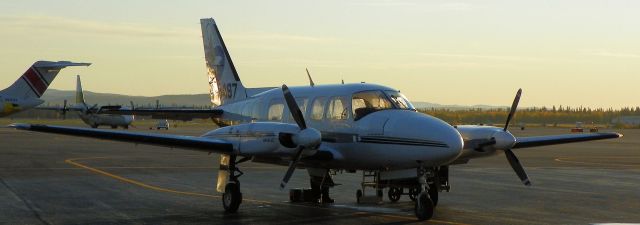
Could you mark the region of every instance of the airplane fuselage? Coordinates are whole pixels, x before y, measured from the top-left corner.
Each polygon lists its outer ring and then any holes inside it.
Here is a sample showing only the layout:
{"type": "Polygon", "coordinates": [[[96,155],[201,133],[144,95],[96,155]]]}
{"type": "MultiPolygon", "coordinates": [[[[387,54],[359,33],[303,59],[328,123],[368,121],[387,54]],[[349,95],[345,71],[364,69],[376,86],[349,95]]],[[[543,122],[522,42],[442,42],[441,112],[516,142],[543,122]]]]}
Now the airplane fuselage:
{"type": "Polygon", "coordinates": [[[79,112],[78,114],[82,121],[88,125],[95,128],[96,127],[101,126],[122,127],[127,128],[134,120],[133,116],[123,115],[96,114],[94,113],[85,113],[79,112]]]}
{"type": "MultiPolygon", "coordinates": [[[[319,130],[322,134],[322,143],[317,151],[330,153],[332,160],[304,160],[305,165],[344,169],[396,169],[443,165],[454,160],[460,155],[463,145],[462,137],[454,127],[439,119],[416,111],[406,99],[396,99],[400,96],[396,90],[384,86],[369,84],[345,84],[341,85],[322,85],[311,87],[292,87],[291,91],[300,107],[308,126],[319,130]]],[[[282,164],[281,160],[267,157],[261,159],[260,154],[272,156],[280,152],[283,157],[290,156],[297,148],[283,146],[279,137],[281,132],[297,132],[297,128],[286,106],[281,89],[273,89],[240,101],[225,104],[219,107],[225,112],[224,119],[240,125],[225,127],[209,132],[203,136],[228,140],[234,144],[238,154],[254,155],[257,160],[279,164],[282,164]]],[[[317,153],[309,150],[308,155],[317,153]]]]}
{"type": "Polygon", "coordinates": [[[8,116],[9,115],[25,110],[36,107],[44,102],[43,100],[36,98],[29,98],[23,99],[14,97],[6,96],[0,96],[0,117],[8,116]]]}

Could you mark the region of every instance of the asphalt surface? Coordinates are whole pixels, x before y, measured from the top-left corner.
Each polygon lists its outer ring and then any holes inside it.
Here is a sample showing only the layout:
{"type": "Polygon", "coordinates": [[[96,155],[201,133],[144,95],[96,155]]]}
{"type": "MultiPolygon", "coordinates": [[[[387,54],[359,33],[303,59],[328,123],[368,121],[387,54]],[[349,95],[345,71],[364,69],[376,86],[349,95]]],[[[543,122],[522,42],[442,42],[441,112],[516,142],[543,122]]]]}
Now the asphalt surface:
{"type": "MultiPolygon", "coordinates": [[[[334,179],[340,185],[330,191],[337,203],[326,205],[288,203],[288,191],[279,191],[279,185],[286,168],[264,164],[252,163],[240,164],[245,175],[240,178],[244,199],[238,214],[225,214],[219,194],[214,191],[217,172],[217,156],[192,151],[38,133],[0,128],[0,224],[302,224],[394,224],[417,223],[413,214],[413,203],[405,196],[397,203],[389,203],[387,199],[383,204],[355,204],[355,194],[361,180],[361,174],[340,173],[334,179]]],[[[451,192],[440,194],[440,200],[433,219],[425,224],[578,224],[624,222],[640,222],[640,130],[621,130],[626,135],[622,139],[515,150],[533,182],[532,188],[523,186],[502,155],[475,160],[465,165],[452,166],[450,174],[451,192]]],[[[539,128],[513,132],[518,136],[567,133],[566,129],[539,128]]],[[[309,186],[306,171],[298,170],[289,184],[290,188],[309,186]]],[[[194,135],[204,133],[203,128],[179,128],[167,132],[194,135]]],[[[159,132],[141,129],[133,130],[143,132],[159,132]]]]}

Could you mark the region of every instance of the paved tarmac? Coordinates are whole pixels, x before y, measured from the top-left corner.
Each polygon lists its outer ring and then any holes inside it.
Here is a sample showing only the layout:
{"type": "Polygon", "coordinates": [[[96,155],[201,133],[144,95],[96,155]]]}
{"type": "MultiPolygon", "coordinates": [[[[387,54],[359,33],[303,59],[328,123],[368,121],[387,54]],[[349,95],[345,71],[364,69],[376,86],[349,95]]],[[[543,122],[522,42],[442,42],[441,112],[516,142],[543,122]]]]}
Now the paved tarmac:
{"type": "MultiPolygon", "coordinates": [[[[355,191],[359,188],[360,174],[339,174],[333,179],[341,185],[331,190],[336,204],[324,205],[288,203],[288,191],[279,191],[279,182],[287,168],[255,163],[241,164],[244,174],[241,178],[244,200],[237,214],[224,214],[219,193],[214,192],[217,173],[217,156],[192,151],[22,131],[0,128],[0,224],[302,224],[395,224],[418,223],[413,215],[413,204],[405,195],[398,203],[368,204],[359,205],[355,203],[355,191]]],[[[624,222],[640,222],[640,130],[621,130],[626,135],[622,139],[515,150],[533,182],[533,187],[523,186],[502,155],[472,161],[468,164],[452,166],[451,173],[452,192],[440,194],[440,201],[433,219],[425,224],[578,224],[624,222]]],[[[513,132],[518,136],[566,133],[566,129],[539,128],[513,132]]],[[[298,170],[288,185],[292,188],[309,186],[306,171],[298,170]]],[[[194,135],[204,133],[203,128],[178,128],[167,132],[194,135]]],[[[132,131],[149,132],[143,128],[132,131]]]]}

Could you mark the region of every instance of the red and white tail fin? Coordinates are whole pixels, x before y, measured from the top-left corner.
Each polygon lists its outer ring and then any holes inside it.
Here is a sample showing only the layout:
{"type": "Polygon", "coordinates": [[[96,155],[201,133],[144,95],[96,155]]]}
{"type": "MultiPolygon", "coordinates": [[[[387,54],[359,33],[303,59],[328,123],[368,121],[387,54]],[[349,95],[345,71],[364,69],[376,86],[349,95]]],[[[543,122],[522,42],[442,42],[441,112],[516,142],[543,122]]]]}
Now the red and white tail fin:
{"type": "Polygon", "coordinates": [[[41,97],[60,71],[62,69],[69,66],[88,66],[92,64],[88,63],[76,63],[65,61],[54,62],[48,61],[37,61],[23,73],[23,75],[19,78],[10,86],[0,92],[3,95],[22,99],[33,98],[37,98],[41,97]]]}
{"type": "Polygon", "coordinates": [[[247,98],[247,91],[240,80],[238,74],[229,54],[219,30],[213,18],[208,18],[206,19],[201,19],[201,25],[205,56],[207,70],[209,78],[210,92],[211,101],[214,106],[222,105],[223,104],[240,100],[247,98]]]}

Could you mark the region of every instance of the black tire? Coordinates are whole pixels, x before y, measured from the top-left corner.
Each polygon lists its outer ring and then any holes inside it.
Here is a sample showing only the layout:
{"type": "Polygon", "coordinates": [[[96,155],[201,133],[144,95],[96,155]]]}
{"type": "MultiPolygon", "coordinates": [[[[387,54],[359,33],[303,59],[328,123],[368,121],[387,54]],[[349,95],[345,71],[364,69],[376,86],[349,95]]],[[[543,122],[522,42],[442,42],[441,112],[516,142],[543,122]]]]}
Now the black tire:
{"type": "Polygon", "coordinates": [[[381,189],[377,189],[376,192],[376,196],[380,199],[384,198],[383,197],[383,190],[381,189]]]}
{"type": "Polygon", "coordinates": [[[389,188],[388,193],[388,197],[391,202],[398,202],[401,197],[403,191],[402,188],[397,188],[391,187],[393,188],[389,188]]]}
{"type": "Polygon", "coordinates": [[[357,203],[360,203],[361,201],[362,196],[363,198],[363,194],[362,190],[358,189],[356,193],[357,203]]]}
{"type": "Polygon", "coordinates": [[[239,186],[235,183],[228,183],[225,187],[225,191],[223,194],[222,198],[223,206],[226,212],[230,213],[234,213],[238,211],[239,206],[242,201],[242,195],[240,191],[239,186]]]}
{"type": "Polygon", "coordinates": [[[123,126],[123,129],[128,129],[129,127],[130,126],[127,125],[123,126]]]}
{"type": "Polygon", "coordinates": [[[418,220],[428,220],[432,218],[433,216],[435,207],[427,192],[423,192],[419,194],[415,203],[415,214],[418,220]]]}
{"type": "Polygon", "coordinates": [[[413,201],[415,202],[419,193],[419,189],[417,188],[413,188],[409,189],[409,198],[413,201]]]}
{"type": "Polygon", "coordinates": [[[434,206],[437,206],[438,202],[439,192],[435,186],[434,185],[430,185],[430,188],[428,192],[429,196],[430,197],[432,201],[434,206]]]}

